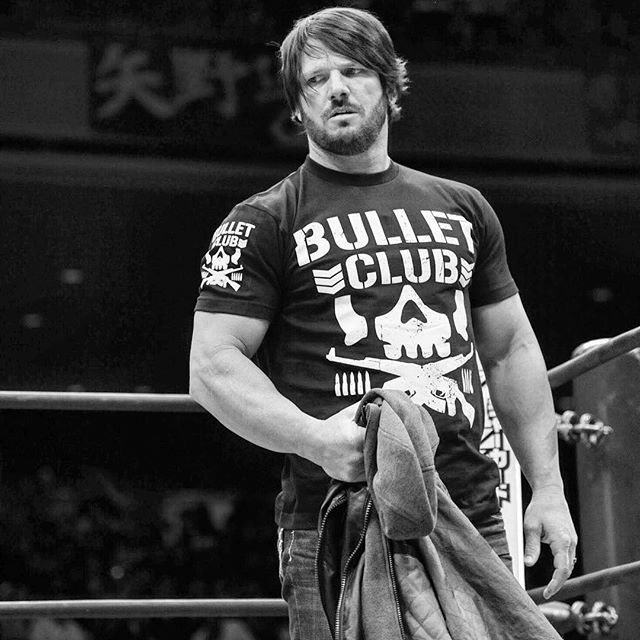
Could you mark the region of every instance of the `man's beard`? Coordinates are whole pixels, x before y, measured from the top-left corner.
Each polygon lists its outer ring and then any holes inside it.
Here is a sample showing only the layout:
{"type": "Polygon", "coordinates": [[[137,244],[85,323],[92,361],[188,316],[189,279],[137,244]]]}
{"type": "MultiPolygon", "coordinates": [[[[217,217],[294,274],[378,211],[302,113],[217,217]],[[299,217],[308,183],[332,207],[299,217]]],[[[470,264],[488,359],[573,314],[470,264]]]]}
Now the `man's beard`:
{"type": "MultiPolygon", "coordinates": [[[[335,133],[330,133],[320,125],[302,114],[302,119],[305,130],[310,139],[321,148],[336,155],[352,156],[362,153],[371,147],[377,138],[386,120],[387,100],[384,94],[374,107],[372,111],[359,128],[354,130],[348,127],[340,128],[335,133]]],[[[329,110],[329,114],[333,109],[341,108],[336,106],[329,110]]]]}

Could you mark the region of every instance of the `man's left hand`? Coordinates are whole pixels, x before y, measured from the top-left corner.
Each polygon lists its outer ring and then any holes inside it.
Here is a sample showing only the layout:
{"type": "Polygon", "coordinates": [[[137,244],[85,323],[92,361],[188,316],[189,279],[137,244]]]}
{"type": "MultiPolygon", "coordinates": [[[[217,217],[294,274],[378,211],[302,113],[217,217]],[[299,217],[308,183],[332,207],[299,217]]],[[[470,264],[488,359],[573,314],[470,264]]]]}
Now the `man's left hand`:
{"type": "Polygon", "coordinates": [[[576,559],[577,536],[562,488],[554,486],[537,489],[533,493],[531,501],[526,510],[524,519],[525,549],[524,562],[526,566],[533,566],[539,559],[541,542],[549,544],[554,558],[554,571],[551,579],[544,591],[543,595],[547,600],[556,593],[571,575],[576,559]]]}

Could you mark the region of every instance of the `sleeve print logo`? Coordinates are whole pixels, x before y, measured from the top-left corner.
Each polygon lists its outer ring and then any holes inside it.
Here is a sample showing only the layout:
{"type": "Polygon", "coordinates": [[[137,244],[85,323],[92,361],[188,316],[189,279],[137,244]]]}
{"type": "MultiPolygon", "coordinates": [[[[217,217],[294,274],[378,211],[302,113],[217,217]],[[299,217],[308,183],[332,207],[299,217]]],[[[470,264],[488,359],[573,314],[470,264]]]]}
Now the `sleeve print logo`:
{"type": "Polygon", "coordinates": [[[248,238],[255,227],[253,224],[238,221],[224,222],[214,233],[209,251],[205,255],[201,270],[202,281],[200,289],[211,286],[218,286],[222,288],[230,287],[235,291],[239,291],[243,278],[244,267],[240,263],[242,251],[247,246],[248,238]],[[233,249],[232,253],[228,253],[227,249],[233,249]]]}

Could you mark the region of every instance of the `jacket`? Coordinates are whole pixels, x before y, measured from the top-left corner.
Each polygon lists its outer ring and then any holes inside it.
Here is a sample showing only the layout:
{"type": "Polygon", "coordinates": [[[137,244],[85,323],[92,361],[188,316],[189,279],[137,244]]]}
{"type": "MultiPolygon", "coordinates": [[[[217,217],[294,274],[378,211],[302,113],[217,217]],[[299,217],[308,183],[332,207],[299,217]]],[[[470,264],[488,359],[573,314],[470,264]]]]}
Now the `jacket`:
{"type": "Polygon", "coordinates": [[[375,389],[364,395],[356,417],[357,422],[366,428],[364,451],[366,483],[347,483],[332,481],[320,513],[316,568],[321,600],[335,640],[560,640],[558,634],[489,545],[451,499],[435,468],[434,455],[438,442],[435,426],[428,412],[399,391],[375,389]]]}

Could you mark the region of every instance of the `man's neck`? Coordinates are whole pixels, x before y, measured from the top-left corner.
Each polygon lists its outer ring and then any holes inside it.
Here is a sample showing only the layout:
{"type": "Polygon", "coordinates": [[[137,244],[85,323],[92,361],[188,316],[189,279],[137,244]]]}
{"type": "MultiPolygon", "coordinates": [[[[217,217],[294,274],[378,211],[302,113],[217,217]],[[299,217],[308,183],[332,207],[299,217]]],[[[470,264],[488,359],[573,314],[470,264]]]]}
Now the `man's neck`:
{"type": "Polygon", "coordinates": [[[372,146],[361,154],[351,155],[340,155],[329,152],[314,144],[312,140],[309,140],[309,157],[320,165],[330,169],[346,173],[356,173],[360,174],[377,173],[384,171],[389,167],[391,161],[387,152],[386,139],[376,141],[372,146]]]}

